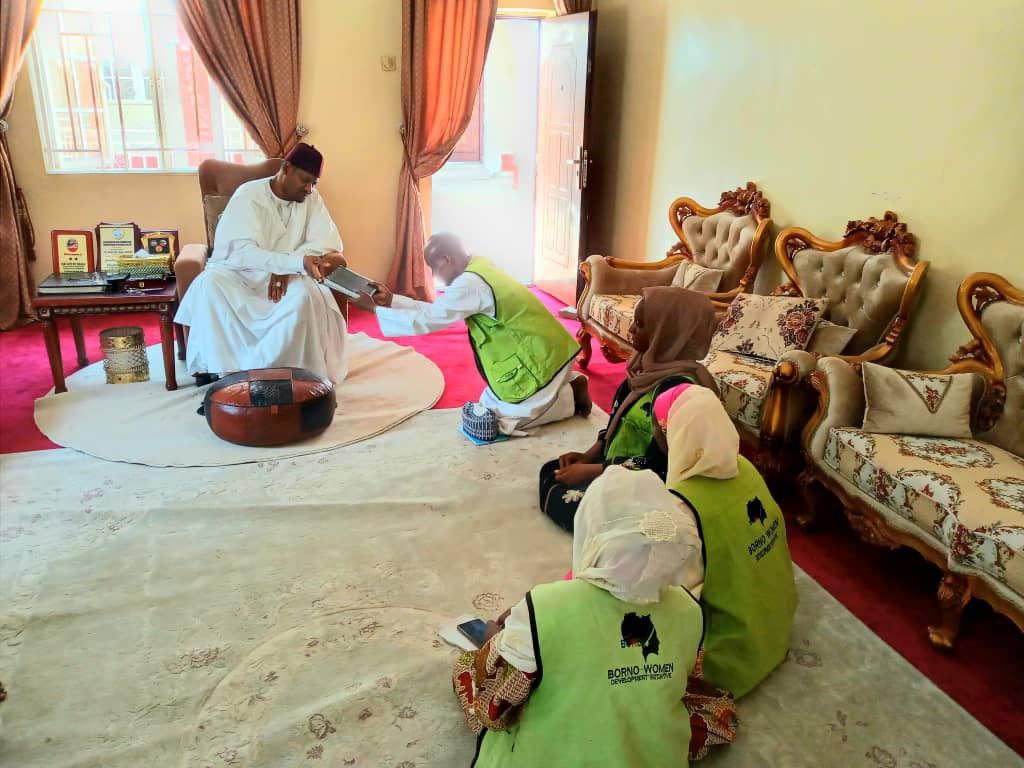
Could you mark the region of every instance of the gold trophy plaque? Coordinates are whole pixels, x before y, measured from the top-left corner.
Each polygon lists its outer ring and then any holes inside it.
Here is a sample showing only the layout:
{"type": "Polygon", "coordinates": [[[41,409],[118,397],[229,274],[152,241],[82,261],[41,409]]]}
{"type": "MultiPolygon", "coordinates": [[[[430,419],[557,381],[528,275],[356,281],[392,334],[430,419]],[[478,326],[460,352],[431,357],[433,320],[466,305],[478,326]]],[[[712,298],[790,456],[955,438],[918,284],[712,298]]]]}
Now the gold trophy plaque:
{"type": "Polygon", "coordinates": [[[86,273],[96,271],[92,231],[86,230],[51,230],[51,239],[53,266],[54,273],[86,273]]]}
{"type": "Polygon", "coordinates": [[[138,226],[131,222],[116,223],[102,222],[96,226],[96,237],[98,248],[98,270],[106,272],[120,272],[120,260],[134,257],[136,251],[140,245],[139,241],[138,226]]]}

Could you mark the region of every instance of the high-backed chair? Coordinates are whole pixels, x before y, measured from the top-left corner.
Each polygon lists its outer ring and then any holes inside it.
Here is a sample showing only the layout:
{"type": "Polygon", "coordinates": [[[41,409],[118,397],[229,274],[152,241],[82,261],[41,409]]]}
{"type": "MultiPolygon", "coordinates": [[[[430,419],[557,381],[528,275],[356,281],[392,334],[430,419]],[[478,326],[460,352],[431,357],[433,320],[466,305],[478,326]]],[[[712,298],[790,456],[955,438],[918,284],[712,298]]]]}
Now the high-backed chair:
{"type": "Polygon", "coordinates": [[[634,352],[629,335],[634,307],[644,287],[675,284],[704,292],[717,307],[724,309],[736,295],[751,289],[768,243],[770,204],[751,181],[745,187],[722,193],[718,208],[705,208],[689,198],[677,198],[669,208],[669,221],[679,241],[669,249],[664,260],[648,262],[593,255],[580,268],[585,285],[578,304],[580,327],[577,338],[582,348],[578,363],[585,368],[591,357],[591,337],[596,337],[606,358],[612,362],[622,362],[634,352]]]}
{"type": "Polygon", "coordinates": [[[813,410],[816,400],[806,381],[818,359],[829,354],[853,363],[866,361],[884,363],[891,358],[912,311],[918,287],[928,267],[928,261],[915,262],[916,240],[894,213],[886,212],[883,218],[848,222],[842,241],[828,241],[800,227],[785,228],[776,238],[775,257],[789,280],[773,292],[773,296],[825,300],[821,320],[804,348],[785,351],[778,360],[768,360],[718,348],[717,340],[704,363],[717,381],[726,407],[744,437],[757,443],[759,464],[763,470],[778,470],[786,444],[795,444],[801,427],[813,410]]]}
{"type": "MultiPolygon", "coordinates": [[[[283,161],[279,158],[271,158],[258,163],[243,165],[211,159],[203,160],[198,167],[198,172],[207,244],[185,244],[175,262],[175,270],[179,302],[183,298],[189,286],[204,268],[214,246],[216,227],[232,195],[240,185],[246,182],[275,175],[283,161]]],[[[347,317],[347,301],[339,293],[334,294],[343,315],[347,317]]],[[[184,345],[179,343],[179,356],[184,360],[184,345]]],[[[179,328],[179,340],[184,336],[179,328]]]]}
{"type": "MultiPolygon", "coordinates": [[[[997,274],[976,272],[963,279],[956,304],[972,338],[950,357],[951,365],[938,372],[895,371],[890,378],[894,383],[877,389],[877,371],[867,371],[853,359],[822,358],[809,379],[819,394],[817,410],[802,432],[806,466],[799,483],[808,495],[819,484],[834,494],[855,532],[868,543],[893,548],[909,546],[942,570],[938,594],[943,620],[929,628],[930,640],[939,648],[951,648],[959,628],[963,609],[972,596],[985,600],[1024,630],[1024,293],[997,274]],[[867,413],[880,406],[892,425],[881,424],[867,413]],[[968,374],[965,387],[952,374],[968,374]]],[[[818,498],[808,498],[807,511],[828,507],[818,498]]]]}

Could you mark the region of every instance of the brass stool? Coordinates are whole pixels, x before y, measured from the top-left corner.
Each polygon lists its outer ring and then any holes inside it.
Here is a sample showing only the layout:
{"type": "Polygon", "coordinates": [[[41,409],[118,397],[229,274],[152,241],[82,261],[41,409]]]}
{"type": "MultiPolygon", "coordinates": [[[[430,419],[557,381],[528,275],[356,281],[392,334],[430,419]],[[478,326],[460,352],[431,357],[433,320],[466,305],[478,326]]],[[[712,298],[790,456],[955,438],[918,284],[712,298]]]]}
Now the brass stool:
{"type": "Polygon", "coordinates": [[[104,368],[108,384],[145,382],[149,380],[149,368],[143,329],[138,327],[116,327],[100,331],[100,344],[104,359],[104,368]]]}

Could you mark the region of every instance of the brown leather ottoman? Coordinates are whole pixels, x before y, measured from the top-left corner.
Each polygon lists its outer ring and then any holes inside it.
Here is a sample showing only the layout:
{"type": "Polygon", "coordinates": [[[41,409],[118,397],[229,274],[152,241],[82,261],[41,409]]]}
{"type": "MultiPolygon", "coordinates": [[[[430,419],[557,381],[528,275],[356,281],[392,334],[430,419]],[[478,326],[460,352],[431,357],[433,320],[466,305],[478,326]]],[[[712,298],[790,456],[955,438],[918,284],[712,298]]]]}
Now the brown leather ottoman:
{"type": "Polygon", "coordinates": [[[212,431],[225,441],[248,446],[266,446],[281,445],[306,439],[320,434],[331,424],[336,408],[336,395],[332,382],[301,368],[271,368],[238,372],[222,378],[210,386],[204,400],[205,416],[212,431]]]}

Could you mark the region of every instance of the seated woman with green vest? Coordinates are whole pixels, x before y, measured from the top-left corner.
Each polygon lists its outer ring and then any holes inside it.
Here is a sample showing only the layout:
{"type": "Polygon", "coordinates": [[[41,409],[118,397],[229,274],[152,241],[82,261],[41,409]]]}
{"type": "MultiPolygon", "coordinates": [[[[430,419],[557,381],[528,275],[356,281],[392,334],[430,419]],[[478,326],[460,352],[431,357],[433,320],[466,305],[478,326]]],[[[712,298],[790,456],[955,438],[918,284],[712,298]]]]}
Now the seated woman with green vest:
{"type": "Polygon", "coordinates": [[[701,532],[705,570],[700,595],[705,621],[703,672],[706,682],[729,691],[739,700],[769,675],[784,659],[788,651],[797,596],[783,516],[757,469],[739,453],[739,434],[715,394],[701,387],[682,385],[660,395],[654,405],[654,417],[658,424],[657,439],[666,439],[668,456],[667,485],[693,512],[701,532]]]}
{"type": "Polygon", "coordinates": [[[393,294],[384,284],[372,283],[377,290],[372,299],[365,294],[353,303],[360,308],[375,312],[384,336],[420,335],[440,330],[464,319],[479,371],[488,385],[480,397],[481,413],[490,412],[501,435],[523,434],[525,429],[591,411],[586,376],[572,369],[579,347],[574,338],[527,287],[480,256],[471,256],[454,234],[441,232],[429,238],[423,255],[433,274],[448,287],[432,304],[393,294]]]}
{"type": "Polygon", "coordinates": [[[682,585],[701,577],[700,540],[696,524],[653,472],[612,467],[591,485],[576,516],[573,556],[575,578],[537,586],[490,628],[493,633],[479,651],[460,655],[453,674],[453,685],[471,728],[479,737],[474,767],[508,766],[573,768],[577,766],[686,766],[688,750],[695,759],[711,746],[730,743],[735,737],[735,709],[728,694],[690,681],[702,640],[703,622],[700,605],[682,585]]]}
{"type": "Polygon", "coordinates": [[[573,531],[573,518],[586,487],[610,465],[625,463],[632,467],[651,469],[664,479],[666,455],[653,440],[651,413],[652,402],[659,392],[684,382],[698,383],[717,393],[718,389],[709,372],[697,360],[705,356],[717,325],[714,307],[706,295],[678,287],[647,287],[635,307],[631,336],[636,350],[626,368],[626,378],[616,391],[607,427],[598,433],[597,440],[587,451],[566,453],[542,466],[539,479],[540,506],[543,512],[566,531],[573,531]]]}

